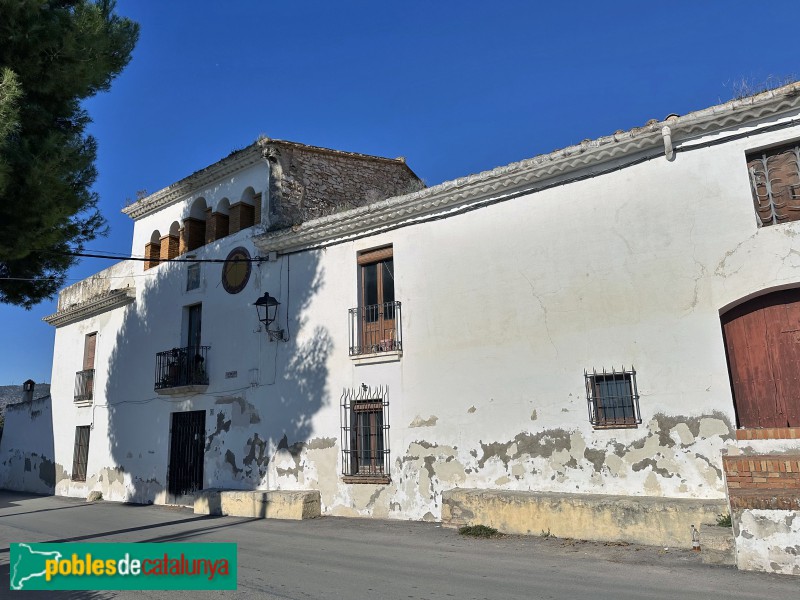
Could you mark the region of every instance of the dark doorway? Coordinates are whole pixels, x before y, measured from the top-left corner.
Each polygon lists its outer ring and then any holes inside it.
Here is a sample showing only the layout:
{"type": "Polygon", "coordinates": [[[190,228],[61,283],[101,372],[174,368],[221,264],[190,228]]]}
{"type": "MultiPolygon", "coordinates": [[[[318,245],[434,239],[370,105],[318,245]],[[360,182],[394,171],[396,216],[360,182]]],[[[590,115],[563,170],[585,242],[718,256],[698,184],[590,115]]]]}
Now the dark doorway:
{"type": "Polygon", "coordinates": [[[188,307],[188,326],[187,345],[189,348],[189,352],[193,354],[193,348],[197,348],[201,346],[201,333],[202,311],[202,304],[198,304],[188,307]]]}
{"type": "Polygon", "coordinates": [[[176,496],[181,496],[193,493],[203,488],[203,474],[205,431],[205,411],[173,412],[172,414],[168,492],[176,496]]]}
{"type": "Polygon", "coordinates": [[[738,426],[748,428],[800,427],[800,289],[789,289],[770,293],[750,300],[722,315],[722,324],[738,426]]]}

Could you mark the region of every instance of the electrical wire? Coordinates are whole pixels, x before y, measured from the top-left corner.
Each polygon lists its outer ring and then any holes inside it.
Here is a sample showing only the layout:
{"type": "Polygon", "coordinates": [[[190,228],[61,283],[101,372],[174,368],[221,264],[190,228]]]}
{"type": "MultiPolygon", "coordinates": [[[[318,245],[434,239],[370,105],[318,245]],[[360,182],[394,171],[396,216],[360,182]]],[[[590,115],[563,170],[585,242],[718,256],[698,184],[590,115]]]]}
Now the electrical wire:
{"type": "MultiPolygon", "coordinates": [[[[92,409],[92,419],[90,426],[94,429],[95,415],[95,408],[109,408],[123,405],[124,404],[146,404],[158,400],[169,403],[186,402],[186,397],[175,398],[160,396],[156,396],[150,398],[139,400],[125,400],[117,402],[101,404],[93,404],[92,409]]],[[[218,399],[226,397],[219,394],[241,391],[257,387],[263,387],[264,383],[242,387],[222,390],[212,394],[206,393],[199,393],[195,396],[213,397],[218,399]]]]}
{"type": "MultiPolygon", "coordinates": [[[[130,278],[149,277],[156,275],[156,273],[151,273],[133,274],[117,276],[106,276],[100,277],[96,275],[92,275],[85,277],[65,277],[63,281],[83,281],[88,279],[99,280],[124,279],[130,278]]],[[[28,281],[32,282],[45,281],[51,281],[61,279],[56,277],[39,277],[33,278],[11,277],[0,277],[0,281],[28,281]]]]}
{"type": "MultiPolygon", "coordinates": [[[[269,260],[265,257],[257,256],[249,259],[237,258],[229,260],[227,259],[209,259],[187,258],[175,258],[158,262],[173,263],[211,263],[244,262],[260,263],[269,260]]],[[[53,251],[53,253],[62,255],[89,258],[107,259],[118,260],[121,258],[134,261],[149,261],[154,259],[126,255],[120,256],[114,256],[107,254],[80,252],[59,252],[53,251]]]]}

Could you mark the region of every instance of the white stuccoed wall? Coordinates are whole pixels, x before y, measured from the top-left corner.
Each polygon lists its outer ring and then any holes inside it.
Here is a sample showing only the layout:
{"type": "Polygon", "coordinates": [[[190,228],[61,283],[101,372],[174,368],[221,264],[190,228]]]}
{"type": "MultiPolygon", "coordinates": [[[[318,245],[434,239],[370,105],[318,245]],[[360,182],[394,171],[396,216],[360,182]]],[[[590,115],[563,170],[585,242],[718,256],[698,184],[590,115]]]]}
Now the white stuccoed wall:
{"type": "Polygon", "coordinates": [[[800,515],[797,511],[749,509],[739,512],[736,516],[736,563],[738,568],[744,570],[752,570],[793,575],[800,575],[800,515]]]}
{"type": "Polygon", "coordinates": [[[55,471],[53,440],[53,417],[51,407],[50,395],[6,406],[5,424],[0,444],[0,489],[47,494],[53,494],[56,479],[65,475],[55,471]]]}
{"type": "MultiPolygon", "coordinates": [[[[221,264],[204,264],[201,291],[185,292],[185,264],[165,264],[138,275],[136,303],[57,330],[52,386],[56,463],[70,470],[75,425],[93,423],[87,484],[59,480],[56,493],[80,496],[99,488],[108,499],[164,502],[172,410],[206,410],[206,487],[285,489],[319,488],[325,513],[439,519],[442,489],[465,487],[722,499],[721,451],[733,451],[734,415],[719,318],[721,309],[751,294],[800,282],[799,223],[757,229],[744,157],[750,149],[800,137],[797,126],[679,154],[672,163],[661,157],[612,173],[530,194],[474,211],[289,256],[256,267],[244,292],[229,296],[220,285],[221,264]],[[387,244],[394,245],[396,298],[402,302],[404,354],[399,362],[358,366],[348,357],[347,309],[357,305],[357,252],[387,244]],[[341,482],[340,405],[341,390],[362,384],[390,387],[392,482],[387,485],[349,485],[341,482]],[[209,345],[210,386],[205,394],[187,398],[158,397],[153,391],[155,353],[182,345],[182,306],[203,302],[203,343],[209,345]],[[643,423],[638,429],[593,430],[588,422],[583,369],[620,367],[635,364],[643,423]],[[80,369],[84,334],[99,330],[95,408],[77,410],[72,403],[73,374],[80,369]],[[290,342],[270,342],[258,328],[253,301],[266,290],[282,302],[278,326],[290,329],[290,342]],[[250,387],[249,369],[259,369],[258,386],[250,387]],[[239,378],[224,379],[225,372],[235,370],[239,378]]],[[[174,206],[137,221],[133,249],[142,248],[154,228],[164,233],[184,209],[174,206]]],[[[239,244],[257,255],[246,230],[195,251],[198,257],[223,258],[239,244]]],[[[250,185],[261,176],[247,173],[236,189],[250,185]]]]}

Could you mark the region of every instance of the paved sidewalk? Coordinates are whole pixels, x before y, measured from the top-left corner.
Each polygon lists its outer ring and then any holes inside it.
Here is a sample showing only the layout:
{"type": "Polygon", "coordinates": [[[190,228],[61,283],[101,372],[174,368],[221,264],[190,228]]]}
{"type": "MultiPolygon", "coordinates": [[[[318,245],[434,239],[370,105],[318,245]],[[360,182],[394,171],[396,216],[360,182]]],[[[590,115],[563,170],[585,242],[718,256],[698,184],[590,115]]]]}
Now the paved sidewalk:
{"type": "Polygon", "coordinates": [[[430,523],[328,517],[304,522],[197,516],[185,509],[100,502],[91,504],[68,498],[31,496],[0,491],[0,598],[64,598],[85,600],[218,597],[237,598],[310,599],[322,598],[457,599],[674,599],[679,598],[777,600],[800,598],[800,578],[735,571],[732,567],[701,565],[698,555],[688,551],[629,545],[617,545],[550,538],[513,536],[497,539],[472,539],[430,523]],[[45,542],[49,541],[156,542],[236,542],[239,555],[239,589],[235,592],[9,592],[9,542],[45,542]]]}

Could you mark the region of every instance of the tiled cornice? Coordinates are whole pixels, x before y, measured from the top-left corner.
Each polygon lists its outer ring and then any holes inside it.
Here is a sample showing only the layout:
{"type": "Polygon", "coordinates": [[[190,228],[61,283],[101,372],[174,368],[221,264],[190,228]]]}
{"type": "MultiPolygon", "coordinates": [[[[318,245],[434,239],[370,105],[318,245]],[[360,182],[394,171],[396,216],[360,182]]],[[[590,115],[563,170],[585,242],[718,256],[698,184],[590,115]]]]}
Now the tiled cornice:
{"type": "Polygon", "coordinates": [[[244,149],[233,153],[227,157],[191,175],[122,209],[123,213],[134,219],[140,218],[165,206],[182,199],[198,189],[206,186],[218,180],[231,175],[258,162],[261,158],[261,144],[257,142],[244,149]]]}
{"type": "Polygon", "coordinates": [[[713,131],[721,131],[795,110],[800,106],[800,82],[774,90],[688,114],[682,117],[672,116],[663,121],[652,121],[643,127],[584,142],[550,153],[477,174],[454,180],[410,194],[392,198],[363,207],[312,220],[288,229],[263,234],[253,239],[262,252],[274,251],[284,253],[322,246],[372,234],[432,218],[438,218],[540,189],[583,172],[602,173],[604,164],[617,161],[620,165],[635,158],[664,154],[663,127],[670,127],[673,143],[677,145],[713,131]]]}
{"type": "Polygon", "coordinates": [[[225,158],[180,180],[169,186],[123,208],[122,212],[132,218],[137,219],[175,202],[186,198],[200,189],[232,175],[257,163],[274,148],[293,148],[341,158],[400,164],[413,173],[402,158],[388,158],[325,148],[284,140],[279,140],[263,137],[246,148],[233,152],[225,158]]]}
{"type": "Polygon", "coordinates": [[[63,310],[42,318],[43,321],[56,327],[67,325],[87,318],[134,302],[135,296],[135,288],[128,287],[107,292],[80,303],[71,306],[63,310]]]}

